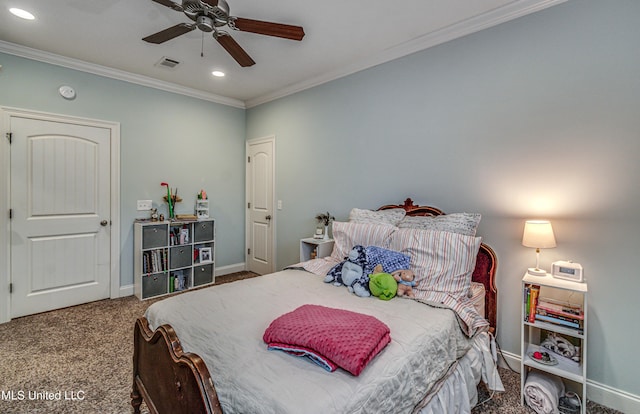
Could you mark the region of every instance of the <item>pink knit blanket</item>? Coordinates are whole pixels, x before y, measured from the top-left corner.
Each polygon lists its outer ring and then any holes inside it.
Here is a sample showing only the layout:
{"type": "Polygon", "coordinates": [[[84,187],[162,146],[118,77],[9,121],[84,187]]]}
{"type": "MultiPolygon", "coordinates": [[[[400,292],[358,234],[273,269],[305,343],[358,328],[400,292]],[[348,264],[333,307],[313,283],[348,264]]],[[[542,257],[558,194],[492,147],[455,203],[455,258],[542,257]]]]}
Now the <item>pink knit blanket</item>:
{"type": "Polygon", "coordinates": [[[263,339],[271,350],[281,350],[293,355],[309,358],[329,371],[333,371],[340,367],[357,377],[365,367],[390,341],[389,327],[374,317],[350,311],[325,307],[317,305],[304,305],[275,319],[264,332],[263,339]]]}

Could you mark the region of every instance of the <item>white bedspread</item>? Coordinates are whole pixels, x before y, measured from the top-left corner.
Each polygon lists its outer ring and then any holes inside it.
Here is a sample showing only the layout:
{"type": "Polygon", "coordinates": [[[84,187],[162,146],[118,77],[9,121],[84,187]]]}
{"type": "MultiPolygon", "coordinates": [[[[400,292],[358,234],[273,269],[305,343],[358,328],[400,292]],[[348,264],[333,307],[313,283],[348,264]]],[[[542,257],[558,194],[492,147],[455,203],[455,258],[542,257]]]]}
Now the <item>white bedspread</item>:
{"type": "Polygon", "coordinates": [[[385,302],[376,298],[360,298],[348,292],[346,288],[323,283],[322,277],[300,270],[286,270],[281,272],[177,295],[151,305],[146,314],[152,329],[164,323],[170,323],[177,333],[186,352],[195,352],[203,358],[212,376],[224,413],[378,413],[382,412],[409,413],[416,407],[434,385],[469,348],[471,342],[460,330],[452,310],[434,308],[412,300],[397,298],[385,302]],[[275,351],[268,351],[262,337],[265,329],[273,319],[304,304],[314,304],[350,310],[374,316],[389,326],[391,331],[391,343],[356,377],[340,369],[331,373],[306,360],[275,351]]]}

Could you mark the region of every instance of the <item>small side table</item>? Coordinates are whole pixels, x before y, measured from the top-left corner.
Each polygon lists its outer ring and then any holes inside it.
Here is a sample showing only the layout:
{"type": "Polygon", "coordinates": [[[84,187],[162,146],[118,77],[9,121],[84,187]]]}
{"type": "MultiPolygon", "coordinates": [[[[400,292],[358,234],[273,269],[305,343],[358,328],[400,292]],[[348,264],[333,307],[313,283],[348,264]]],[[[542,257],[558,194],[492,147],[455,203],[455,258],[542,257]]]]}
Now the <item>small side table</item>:
{"type": "Polygon", "coordinates": [[[333,249],[334,243],[334,239],[324,239],[306,238],[300,240],[300,260],[301,262],[309,260],[313,258],[320,258],[325,257],[331,255],[333,249]]]}

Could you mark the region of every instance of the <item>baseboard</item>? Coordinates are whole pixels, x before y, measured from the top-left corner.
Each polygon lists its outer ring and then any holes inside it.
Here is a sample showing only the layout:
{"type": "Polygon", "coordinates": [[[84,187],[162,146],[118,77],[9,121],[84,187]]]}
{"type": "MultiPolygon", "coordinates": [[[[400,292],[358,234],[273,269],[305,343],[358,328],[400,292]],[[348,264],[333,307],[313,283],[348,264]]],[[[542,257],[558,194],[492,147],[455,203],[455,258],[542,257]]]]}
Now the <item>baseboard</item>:
{"type": "Polygon", "coordinates": [[[121,286],[119,290],[120,297],[125,297],[134,295],[134,285],[132,284],[129,285],[121,286]]]}
{"type": "Polygon", "coordinates": [[[218,267],[216,267],[215,272],[215,276],[220,276],[232,273],[244,271],[246,270],[246,265],[243,261],[242,263],[238,263],[230,265],[218,267]]]}
{"type": "MultiPolygon", "coordinates": [[[[225,266],[217,267],[215,269],[215,275],[220,276],[232,273],[244,271],[246,270],[246,266],[244,262],[225,266]]],[[[126,285],[120,287],[119,292],[119,297],[133,296],[134,292],[134,284],[126,285]]]]}
{"type": "Polygon", "coordinates": [[[640,413],[640,396],[616,389],[606,385],[589,380],[587,382],[587,391],[588,399],[604,406],[626,413],[640,413]]]}
{"type": "MultiPolygon", "coordinates": [[[[587,379],[587,395],[588,399],[603,406],[617,410],[626,413],[630,413],[635,412],[640,413],[640,396],[616,389],[607,385],[587,379]]],[[[499,356],[498,365],[503,368],[508,369],[507,362],[513,370],[520,372],[520,367],[521,359],[519,355],[504,351],[499,356]]]]}
{"type": "Polygon", "coordinates": [[[509,367],[515,371],[520,372],[520,367],[521,359],[519,355],[511,353],[506,351],[502,351],[502,352],[498,354],[498,366],[502,368],[509,369],[509,367]]]}

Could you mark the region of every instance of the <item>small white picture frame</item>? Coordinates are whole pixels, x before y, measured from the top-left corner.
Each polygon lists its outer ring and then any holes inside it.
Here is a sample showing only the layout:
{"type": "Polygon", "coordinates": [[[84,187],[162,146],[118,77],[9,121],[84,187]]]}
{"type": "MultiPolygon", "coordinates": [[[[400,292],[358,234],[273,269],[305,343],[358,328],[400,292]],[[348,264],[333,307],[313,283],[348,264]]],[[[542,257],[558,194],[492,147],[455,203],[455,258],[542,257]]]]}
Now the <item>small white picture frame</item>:
{"type": "Polygon", "coordinates": [[[211,262],[212,260],[212,249],[209,247],[204,247],[199,249],[199,262],[202,263],[207,262],[211,262]]]}

